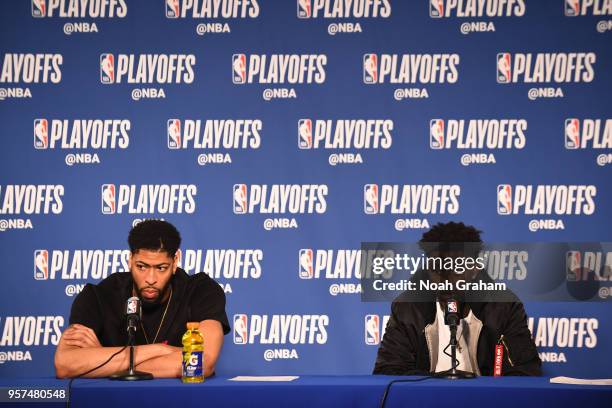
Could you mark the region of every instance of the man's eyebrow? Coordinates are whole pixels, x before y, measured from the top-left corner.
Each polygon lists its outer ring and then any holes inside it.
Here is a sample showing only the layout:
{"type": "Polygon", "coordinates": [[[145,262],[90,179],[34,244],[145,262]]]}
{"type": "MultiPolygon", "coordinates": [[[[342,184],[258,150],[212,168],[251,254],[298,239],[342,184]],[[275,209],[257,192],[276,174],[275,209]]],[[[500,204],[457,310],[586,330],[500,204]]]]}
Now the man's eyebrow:
{"type": "Polygon", "coordinates": [[[140,264],[148,267],[151,266],[157,267],[164,266],[168,266],[170,263],[165,262],[160,264],[154,265],[150,265],[142,261],[136,261],[137,264],[140,264]]]}

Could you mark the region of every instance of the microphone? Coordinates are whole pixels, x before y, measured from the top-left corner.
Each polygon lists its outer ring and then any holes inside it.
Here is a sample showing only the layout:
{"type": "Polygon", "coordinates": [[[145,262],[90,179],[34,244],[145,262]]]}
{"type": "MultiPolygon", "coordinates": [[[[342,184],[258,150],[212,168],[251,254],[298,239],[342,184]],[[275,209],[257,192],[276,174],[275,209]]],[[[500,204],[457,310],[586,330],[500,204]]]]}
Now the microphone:
{"type": "Polygon", "coordinates": [[[131,297],[127,301],[126,306],[126,310],[127,328],[128,332],[132,329],[134,333],[137,329],[137,326],[141,319],[142,314],[140,298],[136,297],[131,297]]]}
{"type": "Polygon", "coordinates": [[[456,357],[456,350],[458,346],[457,331],[459,323],[462,318],[461,303],[456,299],[457,295],[451,295],[446,301],[446,306],[444,314],[444,323],[449,326],[450,334],[450,342],[443,352],[451,358],[451,368],[448,370],[434,373],[433,377],[452,379],[462,379],[475,378],[475,373],[463,371],[457,369],[459,362],[456,357]],[[449,346],[452,352],[449,354],[445,351],[449,346]]]}
{"type": "Polygon", "coordinates": [[[447,300],[446,305],[444,320],[446,325],[453,326],[457,326],[461,320],[460,311],[460,303],[452,297],[447,300]]]}
{"type": "Polygon", "coordinates": [[[134,368],[134,349],[135,337],[137,326],[141,319],[141,315],[142,311],[141,306],[141,300],[137,297],[130,297],[126,303],[126,313],[129,351],[129,363],[128,370],[119,372],[109,376],[109,380],[122,380],[126,381],[147,380],[153,379],[153,375],[151,373],[136,371],[134,368]]]}

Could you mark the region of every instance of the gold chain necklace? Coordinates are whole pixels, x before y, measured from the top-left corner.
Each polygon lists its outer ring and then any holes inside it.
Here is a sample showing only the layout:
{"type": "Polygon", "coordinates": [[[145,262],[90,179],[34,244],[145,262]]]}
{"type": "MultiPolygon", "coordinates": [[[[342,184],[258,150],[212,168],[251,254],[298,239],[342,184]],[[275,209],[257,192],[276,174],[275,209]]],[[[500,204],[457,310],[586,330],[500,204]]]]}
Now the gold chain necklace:
{"type": "MultiPolygon", "coordinates": [[[[161,321],[154,338],[152,343],[154,344],[156,341],[165,318],[170,302],[172,298],[173,291],[171,286],[171,289],[169,297],[169,298],[164,311],[162,317],[161,321]]],[[[147,336],[146,332],[142,323],[142,319],[141,318],[140,324],[147,344],[150,344],[147,336]]]]}

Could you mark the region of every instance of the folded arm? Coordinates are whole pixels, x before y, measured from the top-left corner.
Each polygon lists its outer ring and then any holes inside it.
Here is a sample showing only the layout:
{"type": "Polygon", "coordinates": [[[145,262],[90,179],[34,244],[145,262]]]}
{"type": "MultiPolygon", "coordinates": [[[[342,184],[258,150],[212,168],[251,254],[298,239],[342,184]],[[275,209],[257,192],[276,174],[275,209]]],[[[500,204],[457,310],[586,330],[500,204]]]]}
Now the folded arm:
{"type": "MultiPolygon", "coordinates": [[[[111,356],[119,351],[123,347],[102,347],[94,331],[88,327],[78,324],[74,324],[64,331],[57,347],[54,360],[57,378],[67,378],[74,377],[92,369],[106,361],[111,356]]],[[[111,361],[102,367],[84,376],[90,378],[105,377],[128,368],[129,360],[129,351],[127,348],[115,357],[111,361]]],[[[146,361],[172,353],[171,347],[160,344],[137,346],[134,353],[135,364],[140,364],[146,361]]]]}
{"type": "MultiPolygon", "coordinates": [[[[204,353],[203,364],[204,376],[208,377],[214,374],[216,365],[223,343],[223,331],[220,322],[213,320],[204,320],[199,323],[199,330],[204,339],[204,353]]],[[[159,378],[182,377],[182,348],[167,346],[171,351],[167,354],[142,361],[137,364],[138,370],[152,373],[154,377],[159,378]]]]}

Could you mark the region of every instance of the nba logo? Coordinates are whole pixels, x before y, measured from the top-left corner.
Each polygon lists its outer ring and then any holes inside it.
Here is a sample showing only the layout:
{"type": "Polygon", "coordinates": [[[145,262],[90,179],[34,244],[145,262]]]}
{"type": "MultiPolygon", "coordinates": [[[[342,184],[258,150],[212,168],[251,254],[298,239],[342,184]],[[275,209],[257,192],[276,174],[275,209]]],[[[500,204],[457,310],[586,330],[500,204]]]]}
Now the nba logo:
{"type": "Polygon", "coordinates": [[[297,0],[297,17],[300,18],[310,18],[311,16],[311,1],[309,0],[297,0]]]}
{"type": "Polygon", "coordinates": [[[364,54],[363,59],[363,80],[365,84],[374,84],[378,81],[377,63],[377,54],[364,54]]]}
{"type": "Polygon", "coordinates": [[[106,84],[110,84],[114,83],[115,79],[114,62],[114,58],[113,54],[104,53],[106,54],[101,54],[100,59],[100,77],[101,83],[106,84]]]}
{"type": "Polygon", "coordinates": [[[379,209],[378,196],[378,186],[375,184],[366,184],[364,187],[364,212],[367,214],[377,214],[379,209]]]}
{"type": "Polygon", "coordinates": [[[430,0],[430,3],[429,14],[431,18],[440,18],[443,16],[444,12],[443,0],[430,0]]]}
{"type": "Polygon", "coordinates": [[[115,214],[116,208],[116,192],[114,184],[103,184],[101,188],[101,205],[103,214],[115,214]]]}
{"type": "Polygon", "coordinates": [[[34,145],[35,149],[48,149],[48,123],[46,119],[34,119],[34,145]]]}
{"type": "Polygon", "coordinates": [[[580,0],[565,0],[564,3],[564,12],[565,16],[571,16],[569,17],[578,16],[579,14],[580,4],[580,0]]]}
{"type": "Polygon", "coordinates": [[[511,58],[509,53],[497,53],[497,82],[505,84],[511,82],[511,58]]]}
{"type": "Polygon", "coordinates": [[[447,302],[447,312],[450,313],[456,313],[458,312],[457,303],[454,301],[451,301],[447,302]]]}
{"type": "Polygon", "coordinates": [[[167,141],[167,145],[169,149],[179,149],[181,146],[181,125],[179,119],[169,119],[167,122],[167,135],[168,139],[167,141]]]}
{"type": "Polygon", "coordinates": [[[512,190],[510,185],[506,184],[501,184],[503,185],[498,185],[497,190],[497,210],[498,214],[503,215],[508,215],[512,213],[512,190]]]}
{"type": "Polygon", "coordinates": [[[578,149],[580,146],[580,123],[578,119],[575,118],[565,119],[565,149],[578,149]]]}
{"type": "Polygon", "coordinates": [[[566,254],[566,280],[572,282],[579,281],[581,273],[581,253],[577,251],[568,251],[566,254]]]}
{"type": "Polygon", "coordinates": [[[365,345],[378,345],[380,342],[380,323],[379,325],[380,320],[378,315],[366,315],[364,323],[365,325],[365,345]]]}
{"type": "Polygon", "coordinates": [[[243,314],[236,314],[233,318],[233,329],[234,327],[233,336],[234,344],[242,345],[247,344],[247,315],[243,314]]]}
{"type": "Polygon", "coordinates": [[[444,121],[441,119],[431,119],[430,122],[430,148],[435,149],[442,149],[444,146],[444,121]]]}
{"type": "Polygon", "coordinates": [[[182,267],[182,251],[181,249],[177,249],[177,251],[175,255],[175,260],[178,267],[182,267]]]}
{"type": "Polygon", "coordinates": [[[165,6],[166,12],[166,14],[165,12],[167,18],[178,18],[179,16],[179,4],[178,0],[166,0],[165,2],[166,8],[165,6]]]}
{"type": "Polygon", "coordinates": [[[232,57],[232,67],[233,71],[232,79],[234,84],[246,84],[246,58],[245,54],[234,54],[232,57]]]}
{"type": "Polygon", "coordinates": [[[246,214],[247,210],[247,189],[246,184],[235,184],[233,187],[233,210],[235,214],[246,214]]]}
{"type": "Polygon", "coordinates": [[[301,149],[312,149],[312,123],[311,119],[300,119],[298,123],[298,147],[301,149]]]}
{"type": "Polygon", "coordinates": [[[299,277],[302,279],[311,279],[314,277],[313,268],[313,253],[312,249],[300,249],[299,254],[299,277]]]}
{"type": "Polygon", "coordinates": [[[135,297],[130,297],[127,302],[126,313],[127,314],[139,314],[139,298],[134,296],[135,297]]]}
{"type": "Polygon", "coordinates": [[[34,255],[34,278],[37,280],[47,280],[49,276],[48,271],[48,251],[39,249],[40,250],[35,250],[34,255]]]}
{"type": "Polygon", "coordinates": [[[32,0],[32,5],[31,3],[32,11],[32,16],[37,18],[41,18],[45,16],[46,14],[46,7],[45,0],[32,0]]]}

